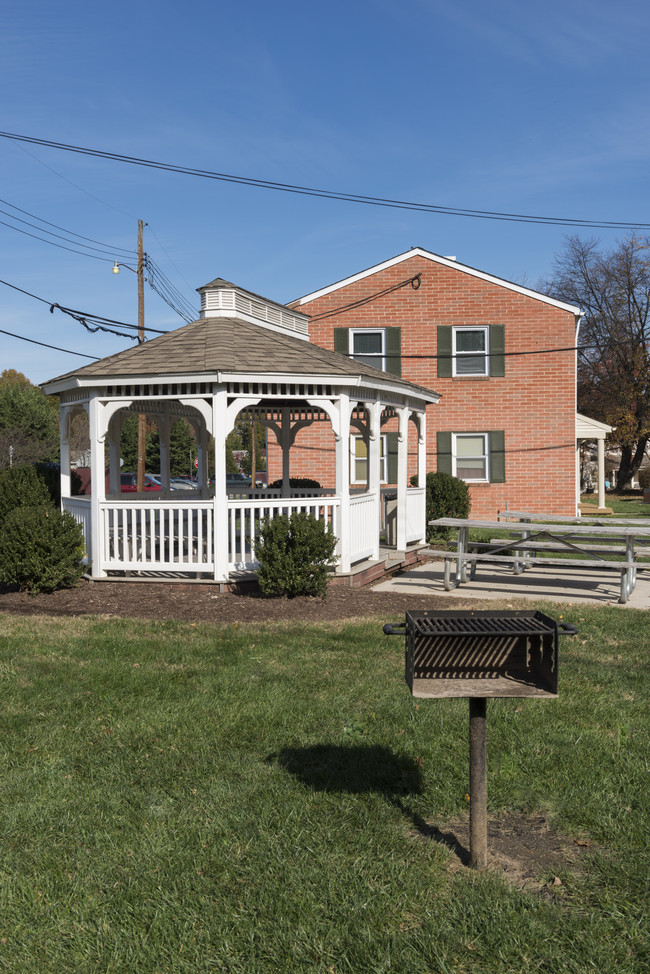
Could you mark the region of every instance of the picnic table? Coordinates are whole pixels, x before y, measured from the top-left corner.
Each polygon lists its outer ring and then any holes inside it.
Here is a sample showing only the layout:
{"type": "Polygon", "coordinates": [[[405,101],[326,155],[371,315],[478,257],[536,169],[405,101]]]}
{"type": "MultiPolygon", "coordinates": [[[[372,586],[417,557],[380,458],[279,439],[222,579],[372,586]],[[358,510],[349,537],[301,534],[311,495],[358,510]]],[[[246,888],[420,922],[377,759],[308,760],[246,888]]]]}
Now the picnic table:
{"type": "Polygon", "coordinates": [[[512,522],[442,518],[429,522],[430,526],[456,529],[456,551],[440,551],[435,554],[444,559],[444,588],[449,591],[475,577],[477,563],[484,562],[502,563],[510,567],[516,575],[534,566],[567,567],[578,573],[589,570],[606,569],[619,572],[621,577],[619,601],[625,605],[636,584],[638,555],[650,553],[647,547],[638,548],[637,541],[647,538],[650,542],[650,524],[581,524],[582,519],[573,519],[555,523],[557,519],[549,514],[548,519],[535,521],[523,520],[512,522]],[[506,529],[512,537],[491,538],[489,542],[469,542],[469,532],[473,529],[494,532],[506,529]],[[452,578],[452,565],[455,561],[455,572],[452,578]]]}

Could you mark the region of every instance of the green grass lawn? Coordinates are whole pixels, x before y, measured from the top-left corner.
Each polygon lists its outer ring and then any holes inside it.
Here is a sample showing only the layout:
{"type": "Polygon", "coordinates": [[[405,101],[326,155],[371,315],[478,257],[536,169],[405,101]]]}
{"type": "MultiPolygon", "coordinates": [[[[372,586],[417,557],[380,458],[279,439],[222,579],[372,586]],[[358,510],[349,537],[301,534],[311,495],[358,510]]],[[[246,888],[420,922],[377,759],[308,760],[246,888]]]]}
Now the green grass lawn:
{"type": "Polygon", "coordinates": [[[426,825],[440,828],[468,811],[468,702],[413,700],[403,680],[402,641],[382,636],[380,621],[312,627],[295,625],[249,628],[99,619],[0,618],[0,674],[2,678],[0,970],[14,972],[278,972],[458,974],[462,972],[642,972],[650,967],[647,930],[648,830],[648,614],[628,609],[547,606],[544,610],[578,626],[581,635],[560,641],[559,698],[553,701],[501,700],[488,702],[489,811],[493,817],[502,812],[543,814],[568,843],[585,842],[580,869],[542,875],[543,892],[512,888],[496,870],[479,873],[459,867],[455,853],[427,836],[426,825]]]}
{"type": "MultiPolygon", "coordinates": [[[[650,504],[643,502],[643,491],[638,491],[634,493],[620,494],[613,492],[607,492],[605,500],[606,506],[612,509],[615,516],[620,517],[628,516],[634,518],[650,517],[650,504]]],[[[581,496],[582,513],[586,515],[591,514],[587,505],[593,506],[595,515],[598,506],[596,493],[581,496]]]]}

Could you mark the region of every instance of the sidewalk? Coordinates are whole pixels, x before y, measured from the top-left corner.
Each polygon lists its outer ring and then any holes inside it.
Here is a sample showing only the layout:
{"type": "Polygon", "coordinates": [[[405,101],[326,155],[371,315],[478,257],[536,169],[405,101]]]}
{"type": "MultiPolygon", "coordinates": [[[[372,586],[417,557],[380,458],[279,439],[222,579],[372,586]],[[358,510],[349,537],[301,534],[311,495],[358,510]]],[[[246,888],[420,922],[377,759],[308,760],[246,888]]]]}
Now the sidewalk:
{"type": "Polygon", "coordinates": [[[476,579],[463,584],[449,592],[445,591],[443,581],[444,562],[433,561],[397,575],[372,587],[369,591],[381,593],[446,596],[452,603],[455,598],[487,600],[524,599],[561,601],[599,605],[613,604],[622,608],[650,609],[650,566],[638,572],[636,586],[625,605],[620,604],[620,575],[611,571],[585,571],[579,578],[568,569],[536,567],[516,576],[506,567],[484,564],[477,571],[476,579]]]}

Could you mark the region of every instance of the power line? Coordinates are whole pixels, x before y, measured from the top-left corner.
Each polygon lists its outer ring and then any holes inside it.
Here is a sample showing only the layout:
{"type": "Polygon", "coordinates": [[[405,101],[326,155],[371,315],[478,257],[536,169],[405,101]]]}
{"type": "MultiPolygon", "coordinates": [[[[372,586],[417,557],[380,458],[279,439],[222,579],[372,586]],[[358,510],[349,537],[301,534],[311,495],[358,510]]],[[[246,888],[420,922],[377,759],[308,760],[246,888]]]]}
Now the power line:
{"type": "Polygon", "coordinates": [[[59,347],[42,342],[1,329],[0,328],[0,333],[28,342],[51,349],[95,360],[99,360],[99,357],[59,347]]]}
{"type": "MultiPolygon", "coordinates": [[[[131,324],[90,313],[83,312],[63,306],[56,302],[49,301],[5,281],[0,279],[0,283],[49,306],[51,314],[56,309],[74,318],[91,331],[101,330],[111,332],[121,337],[133,338],[134,336],[124,334],[106,326],[112,325],[123,328],[138,330],[138,325],[131,324]],[[98,327],[88,327],[88,322],[98,327]]],[[[160,335],[167,334],[168,330],[162,330],[149,327],[145,327],[145,331],[160,335]]]]}
{"type": "Polygon", "coordinates": [[[186,175],[295,194],[383,207],[402,209],[440,215],[460,216],[470,218],[544,225],[565,226],[584,229],[607,229],[650,230],[650,223],[626,221],[608,221],[561,217],[553,217],[465,208],[461,208],[368,196],[362,194],[339,192],[304,186],[187,167],[101,150],[94,149],[0,131],[0,137],[19,142],[24,142],[123,163],[186,175]]]}
{"type": "MultiPolygon", "coordinates": [[[[117,248],[113,246],[91,238],[81,235],[52,223],[1,198],[0,203],[5,205],[48,226],[60,230],[68,236],[76,237],[86,242],[97,244],[103,249],[112,254],[121,253],[126,256],[134,256],[136,252],[127,248],[117,248]]],[[[11,218],[30,226],[35,226],[2,210],[1,211],[11,218]]],[[[39,226],[34,228],[41,229],[39,226]]],[[[53,236],[59,236],[54,233],[53,236]]]]}

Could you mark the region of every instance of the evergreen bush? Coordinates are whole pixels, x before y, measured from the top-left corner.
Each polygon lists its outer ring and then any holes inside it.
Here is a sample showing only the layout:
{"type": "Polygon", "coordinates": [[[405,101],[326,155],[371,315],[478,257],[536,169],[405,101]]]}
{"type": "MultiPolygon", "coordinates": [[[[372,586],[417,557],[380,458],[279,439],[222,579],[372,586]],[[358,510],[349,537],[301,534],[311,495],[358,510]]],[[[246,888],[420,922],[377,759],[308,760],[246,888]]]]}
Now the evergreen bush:
{"type": "Polygon", "coordinates": [[[47,505],[26,507],[18,507],[8,513],[2,526],[2,543],[0,547],[0,581],[10,585],[17,585],[21,590],[34,594],[73,586],[79,581],[85,570],[81,562],[84,554],[84,542],[82,528],[69,513],[59,511],[47,505]]]}
{"type": "Polygon", "coordinates": [[[335,561],[334,554],[336,538],[323,522],[304,512],[295,512],[290,515],[281,515],[266,521],[262,526],[256,548],[256,556],[259,563],[258,582],[263,595],[293,597],[303,595],[326,598],[329,572],[335,561]]]}
{"type": "MultiPolygon", "coordinates": [[[[432,520],[444,517],[465,518],[469,516],[471,508],[471,498],[468,486],[463,480],[443,472],[427,473],[426,480],[426,516],[427,524],[432,520]]],[[[446,529],[432,529],[428,528],[429,540],[438,537],[446,538],[450,532],[446,529]]]]}
{"type": "Polygon", "coordinates": [[[45,481],[40,477],[32,464],[24,464],[5,469],[0,472],[0,530],[8,515],[15,509],[36,506],[52,506],[51,496],[45,481]]]}

